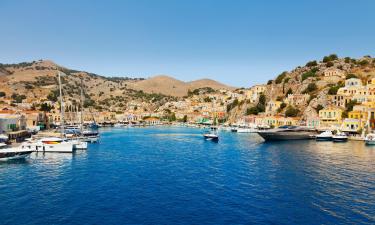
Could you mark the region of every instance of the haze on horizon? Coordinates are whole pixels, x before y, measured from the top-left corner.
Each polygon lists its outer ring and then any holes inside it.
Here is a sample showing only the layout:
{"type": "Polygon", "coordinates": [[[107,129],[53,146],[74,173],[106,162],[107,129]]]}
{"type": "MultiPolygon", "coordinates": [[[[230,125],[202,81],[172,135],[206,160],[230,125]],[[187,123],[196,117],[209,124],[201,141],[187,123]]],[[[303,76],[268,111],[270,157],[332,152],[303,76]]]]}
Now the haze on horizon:
{"type": "Polygon", "coordinates": [[[373,26],[375,19],[375,1],[368,0],[352,1],[331,0],[301,1],[293,0],[286,3],[282,1],[253,1],[239,0],[235,1],[199,0],[184,1],[164,0],[155,1],[147,0],[101,1],[84,0],[80,1],[5,0],[0,2],[0,24],[2,31],[0,38],[0,63],[13,63],[43,59],[49,59],[65,67],[92,72],[108,76],[150,77],[159,74],[166,74],[185,81],[207,78],[213,79],[232,86],[245,87],[258,83],[265,83],[283,71],[290,70],[311,60],[321,60],[323,56],[334,53],[342,57],[348,56],[357,58],[367,55],[373,55],[375,51],[375,30],[373,26]]]}

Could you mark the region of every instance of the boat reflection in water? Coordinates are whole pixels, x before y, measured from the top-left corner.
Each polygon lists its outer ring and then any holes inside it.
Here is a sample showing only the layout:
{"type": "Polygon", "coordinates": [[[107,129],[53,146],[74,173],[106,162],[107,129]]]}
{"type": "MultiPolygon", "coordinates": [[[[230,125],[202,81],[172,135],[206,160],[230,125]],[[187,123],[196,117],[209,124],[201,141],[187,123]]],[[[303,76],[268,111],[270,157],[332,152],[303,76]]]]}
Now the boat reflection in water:
{"type": "Polygon", "coordinates": [[[316,129],[306,127],[298,126],[281,126],[275,129],[265,130],[257,132],[265,141],[277,141],[296,140],[305,140],[314,138],[317,134],[318,134],[316,129]]]}

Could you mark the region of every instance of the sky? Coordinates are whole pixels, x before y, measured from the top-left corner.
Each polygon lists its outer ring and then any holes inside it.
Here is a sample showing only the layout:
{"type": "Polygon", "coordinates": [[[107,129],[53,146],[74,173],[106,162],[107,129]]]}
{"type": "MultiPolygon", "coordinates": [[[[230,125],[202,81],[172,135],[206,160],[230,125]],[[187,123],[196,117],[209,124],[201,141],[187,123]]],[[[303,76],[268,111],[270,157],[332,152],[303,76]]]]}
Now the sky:
{"type": "Polygon", "coordinates": [[[265,83],[284,71],[288,71],[311,60],[320,60],[326,55],[334,53],[341,57],[348,56],[358,58],[367,55],[375,56],[375,0],[313,0],[309,1],[293,0],[286,1],[274,0],[115,0],[67,0],[61,1],[29,0],[0,0],[0,63],[14,63],[44,59],[49,59],[60,65],[73,69],[82,70],[108,76],[150,77],[161,74],[169,75],[184,81],[189,81],[204,78],[214,79],[232,86],[245,87],[260,83],[265,83]]]}

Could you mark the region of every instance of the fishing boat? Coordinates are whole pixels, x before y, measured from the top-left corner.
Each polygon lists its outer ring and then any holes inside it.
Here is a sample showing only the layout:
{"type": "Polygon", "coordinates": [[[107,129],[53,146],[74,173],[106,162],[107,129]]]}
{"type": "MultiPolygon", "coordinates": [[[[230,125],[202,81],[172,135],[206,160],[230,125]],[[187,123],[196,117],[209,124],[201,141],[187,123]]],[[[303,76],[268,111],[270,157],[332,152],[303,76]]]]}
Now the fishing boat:
{"type": "Polygon", "coordinates": [[[326,131],[325,131],[317,135],[316,136],[316,141],[332,141],[333,135],[334,134],[330,131],[328,130],[326,131]]]}
{"type": "Polygon", "coordinates": [[[332,138],[333,142],[346,142],[348,140],[348,136],[343,132],[338,131],[332,138]]]}
{"type": "Polygon", "coordinates": [[[366,135],[365,140],[366,145],[375,145],[375,133],[370,133],[366,135]]]}
{"type": "Polygon", "coordinates": [[[299,126],[291,126],[285,125],[287,126],[281,126],[277,128],[273,129],[258,131],[257,134],[261,136],[265,141],[278,141],[297,140],[305,140],[310,139],[317,134],[316,130],[311,128],[299,126]]]}
{"type": "Polygon", "coordinates": [[[12,147],[4,143],[0,143],[0,160],[2,161],[18,159],[26,158],[30,156],[30,154],[34,151],[27,149],[25,149],[21,147],[12,147]]]}

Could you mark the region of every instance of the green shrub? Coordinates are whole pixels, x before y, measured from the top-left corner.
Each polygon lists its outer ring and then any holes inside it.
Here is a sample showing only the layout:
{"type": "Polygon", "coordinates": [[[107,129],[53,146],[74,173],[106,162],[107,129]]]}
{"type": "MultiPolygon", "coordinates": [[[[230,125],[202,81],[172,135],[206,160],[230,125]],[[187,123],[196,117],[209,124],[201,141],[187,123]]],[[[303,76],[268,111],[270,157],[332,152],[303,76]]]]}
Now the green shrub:
{"type": "Polygon", "coordinates": [[[301,80],[303,81],[310,77],[316,77],[316,72],[315,70],[311,70],[307,72],[306,72],[301,75],[301,80]]]}
{"type": "Polygon", "coordinates": [[[357,78],[358,78],[358,76],[354,74],[347,74],[346,77],[346,79],[357,78]]]}
{"type": "Polygon", "coordinates": [[[317,111],[315,112],[318,112],[324,108],[323,106],[319,104],[319,106],[318,104],[315,110],[317,111]]]}
{"type": "Polygon", "coordinates": [[[280,84],[286,76],[287,74],[287,73],[285,70],[284,72],[277,76],[276,80],[275,78],[275,83],[278,84],[280,84]]]}
{"type": "Polygon", "coordinates": [[[316,60],[312,61],[310,61],[307,63],[306,64],[307,67],[311,67],[316,66],[318,65],[316,60]]]}
{"type": "Polygon", "coordinates": [[[337,58],[339,57],[335,54],[330,54],[332,55],[326,56],[323,58],[323,62],[327,63],[328,62],[335,60],[339,59],[337,58]]]}
{"type": "Polygon", "coordinates": [[[6,95],[6,93],[4,92],[0,92],[0,97],[5,97],[6,95]]]}
{"type": "Polygon", "coordinates": [[[285,116],[288,117],[293,117],[297,116],[300,111],[297,109],[291,106],[288,106],[285,112],[285,116]]]}
{"type": "Polygon", "coordinates": [[[286,93],[286,98],[289,94],[293,94],[293,92],[291,88],[290,87],[286,93]]]}
{"type": "Polygon", "coordinates": [[[330,61],[325,64],[327,65],[325,66],[330,67],[334,66],[334,63],[330,61]]]}
{"type": "Polygon", "coordinates": [[[317,87],[315,83],[310,83],[302,93],[305,94],[310,93],[318,89],[317,88],[317,87]]]}

